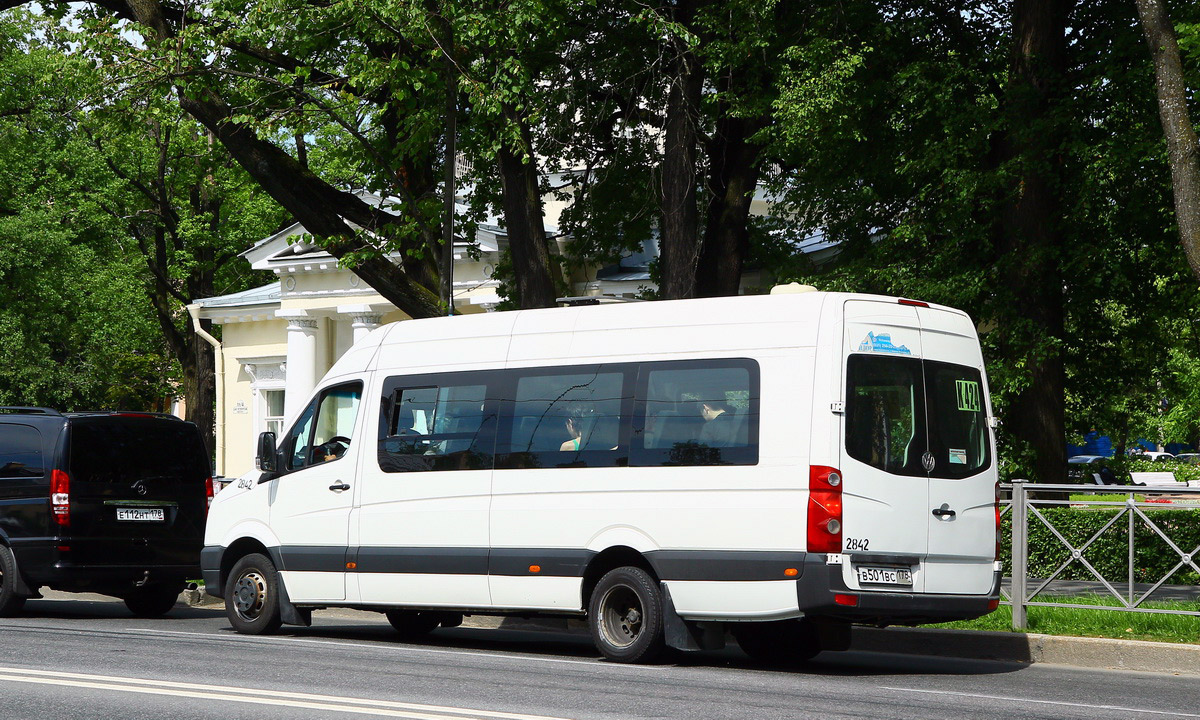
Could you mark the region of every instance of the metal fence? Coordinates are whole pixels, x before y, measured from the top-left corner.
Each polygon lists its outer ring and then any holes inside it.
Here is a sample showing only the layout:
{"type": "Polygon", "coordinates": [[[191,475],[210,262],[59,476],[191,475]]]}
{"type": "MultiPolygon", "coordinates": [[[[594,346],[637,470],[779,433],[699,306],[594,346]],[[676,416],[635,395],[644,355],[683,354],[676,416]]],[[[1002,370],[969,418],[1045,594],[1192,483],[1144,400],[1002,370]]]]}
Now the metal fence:
{"type": "MultiPolygon", "coordinates": [[[[1010,499],[1002,501],[1002,514],[1010,515],[1012,542],[1010,590],[1002,590],[1002,601],[1012,606],[1012,624],[1015,629],[1025,629],[1027,622],[1027,608],[1033,606],[1081,608],[1129,612],[1156,613],[1200,616],[1200,610],[1162,609],[1143,606],[1162,590],[1168,581],[1179,570],[1188,568],[1200,574],[1200,547],[1181,546],[1171,534],[1144,511],[1149,508],[1164,509],[1163,496],[1170,496],[1186,502],[1200,500],[1200,488],[1147,486],[1048,485],[1015,480],[1010,484],[1001,484],[1001,492],[1010,494],[1010,499]],[[1173,568],[1152,582],[1135,582],[1136,529],[1141,523],[1179,557],[1173,568]],[[1051,523],[1043,510],[1067,505],[1081,509],[1110,507],[1118,510],[1102,527],[1083,540],[1071,540],[1051,523]],[[1046,577],[1029,578],[1029,543],[1031,523],[1040,523],[1067,552],[1067,558],[1046,577]],[[1084,554],[1103,536],[1123,531],[1127,536],[1126,577],[1121,580],[1106,578],[1084,554]],[[1085,568],[1094,579],[1076,584],[1100,595],[1110,595],[1118,601],[1117,606],[1063,602],[1063,574],[1074,565],[1085,568]],[[1081,495],[1125,495],[1123,501],[1084,499],[1081,495]]],[[[1200,586],[1192,594],[1190,586],[1181,589],[1191,598],[1200,598],[1200,586]]],[[[1193,506],[1195,512],[1200,513],[1200,507],[1193,506]]]]}

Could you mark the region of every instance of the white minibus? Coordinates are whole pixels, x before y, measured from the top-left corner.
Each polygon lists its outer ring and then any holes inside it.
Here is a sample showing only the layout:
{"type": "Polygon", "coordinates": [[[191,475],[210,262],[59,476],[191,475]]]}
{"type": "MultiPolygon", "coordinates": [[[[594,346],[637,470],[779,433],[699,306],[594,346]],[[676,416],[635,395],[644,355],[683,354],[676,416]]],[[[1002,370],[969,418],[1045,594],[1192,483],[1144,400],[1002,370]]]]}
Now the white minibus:
{"type": "Polygon", "coordinates": [[[407,639],[461,623],[463,615],[584,616],[600,654],[614,661],[646,662],[666,646],[691,650],[722,647],[727,629],[750,656],[807,659],[821,650],[847,649],[851,623],[907,625],[979,617],[996,608],[999,595],[997,469],[987,382],[975,327],[965,313],[909,299],[815,292],[570,307],[404,321],[376,329],[340,358],[281,437],[260,435],[257,471],[218,493],[209,513],[202,564],[207,593],[224,598],[230,623],[241,633],[271,633],[283,623],[308,625],[314,608],[347,607],[378,611],[407,639]]]}

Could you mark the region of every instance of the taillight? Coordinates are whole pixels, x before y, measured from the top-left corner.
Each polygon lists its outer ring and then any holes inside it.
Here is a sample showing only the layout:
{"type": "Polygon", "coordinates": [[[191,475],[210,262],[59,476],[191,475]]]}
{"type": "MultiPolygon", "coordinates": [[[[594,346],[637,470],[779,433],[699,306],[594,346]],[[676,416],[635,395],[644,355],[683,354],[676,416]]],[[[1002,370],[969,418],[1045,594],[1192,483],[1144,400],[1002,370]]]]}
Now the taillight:
{"type": "Polygon", "coordinates": [[[67,473],[61,470],[56,469],[52,471],[50,493],[51,491],[51,508],[52,516],[56,524],[60,526],[70,526],[70,506],[69,489],[70,479],[67,473]]]}
{"type": "Polygon", "coordinates": [[[214,496],[214,481],[212,477],[207,478],[205,483],[206,499],[206,512],[211,506],[214,496]]]}
{"type": "Polygon", "coordinates": [[[1002,533],[1002,521],[1000,500],[1001,492],[999,481],[995,487],[995,502],[994,506],[995,510],[995,560],[999,561],[1001,557],[1002,533]]]}
{"type": "Polygon", "coordinates": [[[842,477],[840,471],[832,467],[820,466],[810,466],[808,515],[807,528],[807,548],[809,552],[828,553],[840,553],[842,548],[842,477]]]}

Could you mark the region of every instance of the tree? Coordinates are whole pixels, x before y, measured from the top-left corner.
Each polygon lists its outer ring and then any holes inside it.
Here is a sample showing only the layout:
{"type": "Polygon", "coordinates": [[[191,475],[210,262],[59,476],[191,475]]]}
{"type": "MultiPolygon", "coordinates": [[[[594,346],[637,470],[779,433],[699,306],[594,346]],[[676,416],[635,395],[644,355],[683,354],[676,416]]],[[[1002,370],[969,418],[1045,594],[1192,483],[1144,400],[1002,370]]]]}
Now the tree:
{"type": "Polygon", "coordinates": [[[1168,149],[1168,163],[1171,170],[1176,220],[1180,241],[1185,251],[1194,274],[1200,278],[1200,141],[1191,120],[1187,104],[1188,92],[1176,36],[1169,19],[1165,0],[1135,0],[1136,5],[1153,63],[1160,118],[1168,149]]]}
{"type": "Polygon", "coordinates": [[[82,138],[76,114],[81,98],[80,63],[29,41],[34,21],[28,14],[14,13],[0,18],[0,63],[6,71],[0,82],[0,404],[41,405],[67,410],[114,408],[165,410],[177,372],[154,325],[136,268],[128,263],[120,245],[120,229],[97,207],[94,188],[104,188],[110,180],[102,159],[82,138]]]}

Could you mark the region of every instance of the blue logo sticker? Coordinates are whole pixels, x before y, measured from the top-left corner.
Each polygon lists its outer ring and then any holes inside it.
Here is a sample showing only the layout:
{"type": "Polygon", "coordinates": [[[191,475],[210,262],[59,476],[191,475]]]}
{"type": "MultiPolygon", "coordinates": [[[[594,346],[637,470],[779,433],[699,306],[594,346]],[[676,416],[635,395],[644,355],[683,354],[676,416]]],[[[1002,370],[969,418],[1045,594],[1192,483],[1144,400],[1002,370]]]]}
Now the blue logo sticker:
{"type": "Polygon", "coordinates": [[[867,337],[860,345],[859,352],[873,352],[903,355],[912,355],[912,352],[904,345],[897,346],[893,344],[890,334],[876,334],[870,331],[867,337]]]}

